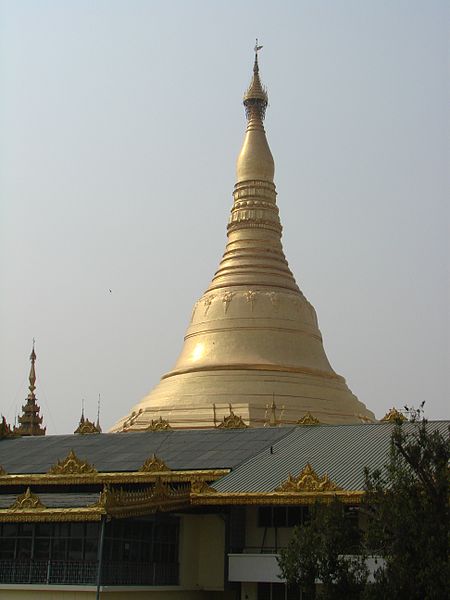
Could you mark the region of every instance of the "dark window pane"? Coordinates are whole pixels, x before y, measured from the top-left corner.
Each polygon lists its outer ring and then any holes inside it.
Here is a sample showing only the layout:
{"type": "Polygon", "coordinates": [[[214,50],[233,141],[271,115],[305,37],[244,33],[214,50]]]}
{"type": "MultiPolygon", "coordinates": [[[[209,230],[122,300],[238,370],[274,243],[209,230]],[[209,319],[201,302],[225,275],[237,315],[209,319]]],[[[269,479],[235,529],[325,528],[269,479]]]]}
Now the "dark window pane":
{"type": "Polygon", "coordinates": [[[286,515],[286,508],[284,507],[274,507],[273,512],[273,522],[274,526],[278,527],[282,527],[286,526],[287,522],[286,515]]]}
{"type": "Polygon", "coordinates": [[[53,528],[51,523],[37,523],[36,526],[36,536],[41,537],[51,537],[53,532],[52,533],[53,528]]]}
{"type": "Polygon", "coordinates": [[[25,538],[19,538],[17,541],[17,551],[16,556],[17,560],[25,560],[31,558],[31,544],[32,540],[25,538]]]}
{"type": "Polygon", "coordinates": [[[287,524],[290,528],[291,527],[302,524],[302,507],[298,506],[299,507],[292,507],[292,506],[287,508],[287,524]]]}
{"type": "Polygon", "coordinates": [[[286,587],[285,584],[279,583],[272,583],[272,600],[285,600],[286,591],[286,587]]]}
{"type": "Polygon", "coordinates": [[[19,526],[19,536],[24,537],[31,537],[33,532],[33,524],[31,523],[21,523],[19,526]]]}
{"type": "Polygon", "coordinates": [[[98,548],[98,542],[97,538],[89,538],[85,540],[85,557],[84,555],[85,560],[97,560],[98,548]]]}
{"type": "Polygon", "coordinates": [[[18,524],[9,523],[5,523],[3,526],[3,536],[6,537],[17,537],[18,535],[18,524]]]}
{"type": "Polygon", "coordinates": [[[257,600],[271,600],[270,597],[271,596],[270,591],[270,583],[258,583],[257,594],[257,600]]]}
{"type": "Polygon", "coordinates": [[[72,523],[71,526],[71,531],[70,536],[73,538],[80,538],[84,537],[84,523],[72,523]]]}
{"type": "Polygon", "coordinates": [[[68,558],[70,560],[81,560],[82,558],[82,549],[83,545],[82,543],[82,539],[74,538],[76,539],[70,539],[69,541],[68,558]]]}
{"type": "Polygon", "coordinates": [[[54,539],[52,543],[52,558],[55,560],[66,560],[67,544],[67,539],[54,539]]]}
{"type": "Polygon", "coordinates": [[[68,523],[56,523],[54,526],[54,536],[57,537],[61,537],[66,538],[70,536],[70,524],[68,523]]]}
{"type": "Polygon", "coordinates": [[[15,539],[2,539],[0,545],[0,559],[14,559],[15,545],[15,539]]]}
{"type": "Polygon", "coordinates": [[[36,538],[34,545],[34,558],[38,560],[48,560],[50,557],[50,538],[36,538]]]}
{"type": "Polygon", "coordinates": [[[272,507],[260,507],[258,510],[258,526],[261,527],[268,527],[272,526],[272,507]]]}
{"type": "Polygon", "coordinates": [[[86,537],[93,538],[98,538],[99,534],[99,527],[98,523],[88,523],[90,522],[86,523],[86,537]]]}

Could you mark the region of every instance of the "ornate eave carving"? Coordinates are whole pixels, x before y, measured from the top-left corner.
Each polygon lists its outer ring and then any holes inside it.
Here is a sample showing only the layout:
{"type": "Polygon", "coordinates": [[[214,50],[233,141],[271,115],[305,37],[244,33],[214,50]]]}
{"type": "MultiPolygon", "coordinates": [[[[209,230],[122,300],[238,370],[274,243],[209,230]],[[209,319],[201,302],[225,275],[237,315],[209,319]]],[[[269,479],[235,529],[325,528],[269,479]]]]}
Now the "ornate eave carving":
{"type": "Polygon", "coordinates": [[[139,470],[141,472],[157,472],[170,471],[169,467],[159,458],[154,454],[147,459],[139,470]]]}
{"type": "Polygon", "coordinates": [[[68,455],[65,459],[61,460],[51,467],[48,473],[54,475],[80,475],[97,473],[97,469],[87,461],[83,461],[77,457],[73,450],[70,450],[68,455]]]}
{"type": "Polygon", "coordinates": [[[222,422],[216,428],[235,429],[243,429],[249,427],[243,420],[241,416],[237,415],[230,409],[230,414],[224,417],[222,422]]]}
{"type": "Polygon", "coordinates": [[[307,464],[298,476],[294,477],[290,474],[285,482],[284,482],[274,491],[295,492],[323,492],[340,490],[341,489],[333,482],[329,479],[327,473],[320,478],[309,463],[307,464]]]}
{"type": "Polygon", "coordinates": [[[172,430],[172,428],[169,423],[166,419],[163,419],[160,415],[159,419],[153,420],[152,418],[150,425],[145,429],[148,431],[163,431],[172,430]]]}
{"type": "Polygon", "coordinates": [[[296,424],[299,425],[316,425],[320,424],[320,421],[315,417],[308,411],[309,412],[306,412],[304,416],[299,419],[296,424]]]}
{"type": "Polygon", "coordinates": [[[405,416],[394,407],[389,410],[381,420],[381,422],[402,422],[407,420],[405,416]]]}
{"type": "Polygon", "coordinates": [[[217,493],[217,490],[210,486],[205,480],[199,479],[195,479],[191,481],[191,493],[196,495],[201,494],[212,494],[217,493]]]}
{"type": "Polygon", "coordinates": [[[147,514],[160,511],[174,510],[189,505],[189,488],[185,486],[179,489],[175,489],[167,483],[163,482],[159,477],[152,486],[142,490],[136,490],[112,489],[108,486],[105,486],[95,506],[104,509],[106,513],[117,518],[124,518],[135,515],[147,514]]]}
{"type": "Polygon", "coordinates": [[[41,510],[46,508],[42,503],[37,495],[33,494],[29,486],[26,491],[22,494],[17,497],[16,501],[9,507],[13,510],[25,510],[30,509],[37,510],[41,510]]]}

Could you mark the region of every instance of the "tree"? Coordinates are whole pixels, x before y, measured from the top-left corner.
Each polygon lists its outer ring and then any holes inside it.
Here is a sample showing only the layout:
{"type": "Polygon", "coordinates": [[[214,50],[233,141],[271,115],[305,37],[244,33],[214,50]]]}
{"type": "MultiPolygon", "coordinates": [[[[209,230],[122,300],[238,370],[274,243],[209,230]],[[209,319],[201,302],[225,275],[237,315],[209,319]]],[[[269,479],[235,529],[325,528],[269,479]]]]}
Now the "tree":
{"type": "Polygon", "coordinates": [[[343,507],[336,503],[329,506],[314,506],[310,522],[294,529],[293,536],[287,548],[281,552],[279,562],[282,575],[289,584],[295,584],[312,597],[360,599],[379,598],[418,600],[444,600],[448,598],[449,568],[448,536],[449,514],[449,474],[450,444],[449,437],[441,434],[423,419],[423,404],[419,410],[407,409],[411,422],[397,421],[391,436],[389,461],[382,469],[371,472],[365,470],[366,494],[361,510],[366,522],[365,531],[359,538],[352,533],[343,507]],[[369,553],[383,558],[373,580],[369,580],[365,561],[369,553]],[[316,589],[314,581],[318,579],[324,583],[316,589]]]}
{"type": "Polygon", "coordinates": [[[280,551],[279,565],[283,576],[291,585],[295,585],[310,598],[317,598],[340,600],[357,600],[365,586],[368,574],[361,548],[361,536],[343,505],[336,501],[329,505],[317,504],[311,507],[311,518],[301,526],[296,527],[288,547],[280,551]],[[322,583],[318,592],[315,583],[319,579],[322,583]]]}
{"type": "Polygon", "coordinates": [[[407,409],[412,423],[398,421],[392,433],[389,462],[384,469],[365,473],[367,493],[365,503],[368,516],[367,542],[372,551],[384,558],[386,564],[375,573],[375,585],[369,587],[376,597],[405,598],[412,600],[441,600],[448,597],[449,577],[449,474],[450,444],[449,437],[432,428],[423,417],[423,403],[419,410],[407,409]]]}

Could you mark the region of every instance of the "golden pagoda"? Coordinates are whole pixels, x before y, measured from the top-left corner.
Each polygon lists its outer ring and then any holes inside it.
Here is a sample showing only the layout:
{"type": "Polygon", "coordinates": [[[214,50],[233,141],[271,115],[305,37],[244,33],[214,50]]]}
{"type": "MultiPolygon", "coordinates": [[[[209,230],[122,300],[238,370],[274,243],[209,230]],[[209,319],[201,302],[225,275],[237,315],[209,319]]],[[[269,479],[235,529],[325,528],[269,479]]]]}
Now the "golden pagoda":
{"type": "Polygon", "coordinates": [[[321,423],[352,423],[374,421],[374,415],[356,397],[347,386],[344,378],[333,371],[324,350],[315,310],[300,290],[288,266],[281,243],[282,228],[277,207],[274,180],[274,161],[267,141],[263,123],[268,102],[267,92],[260,80],[257,51],[261,48],[256,45],[252,80],[243,98],[247,120],[244,141],[237,160],[237,176],[233,194],[234,201],[227,229],[228,239],[223,257],[209,287],[194,306],[181,353],[173,369],[162,377],[160,383],[123,418],[113,427],[112,431],[144,430],[156,419],[161,418],[173,428],[202,428],[218,426],[231,410],[249,426],[293,424],[310,411],[321,423]],[[280,417],[268,420],[268,408],[274,414],[278,407],[280,417]]]}
{"type": "Polygon", "coordinates": [[[26,404],[22,406],[22,415],[18,417],[19,426],[15,426],[13,432],[15,435],[26,436],[38,436],[45,435],[46,431],[46,427],[42,427],[43,416],[40,416],[40,408],[37,403],[35,393],[36,373],[35,368],[36,356],[34,342],[33,340],[32,352],[30,356],[31,366],[29,376],[29,393],[27,399],[26,404]]]}

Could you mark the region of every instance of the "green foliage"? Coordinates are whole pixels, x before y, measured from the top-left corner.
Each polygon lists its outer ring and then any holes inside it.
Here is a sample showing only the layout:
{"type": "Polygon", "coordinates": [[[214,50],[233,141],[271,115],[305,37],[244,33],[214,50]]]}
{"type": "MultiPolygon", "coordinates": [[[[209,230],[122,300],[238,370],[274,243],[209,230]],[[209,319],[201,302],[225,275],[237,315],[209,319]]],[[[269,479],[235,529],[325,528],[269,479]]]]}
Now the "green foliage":
{"type": "Polygon", "coordinates": [[[365,472],[367,493],[365,502],[368,516],[368,543],[373,552],[386,560],[385,567],[376,573],[376,582],[373,588],[378,598],[387,593],[389,598],[407,598],[411,600],[430,600],[447,598],[449,583],[449,548],[448,544],[449,518],[449,477],[448,464],[450,457],[450,445],[449,438],[430,428],[422,415],[422,408],[416,411],[410,411],[412,424],[397,422],[391,438],[390,460],[383,471],[365,472]]]}
{"type": "Polygon", "coordinates": [[[356,556],[350,558],[345,556],[360,549],[360,538],[351,520],[346,517],[344,507],[337,502],[330,505],[316,505],[312,507],[311,519],[301,526],[295,527],[292,539],[288,547],[280,551],[279,565],[283,576],[291,584],[295,584],[312,599],[316,597],[315,580],[320,579],[323,583],[318,593],[322,599],[350,600],[358,598],[367,578],[364,556],[356,556]]]}
{"type": "Polygon", "coordinates": [[[449,476],[450,442],[448,437],[431,428],[423,417],[423,406],[418,410],[409,410],[410,422],[396,422],[391,438],[389,461],[382,470],[365,471],[366,497],[361,509],[366,529],[363,536],[356,535],[345,515],[343,507],[338,504],[314,506],[309,522],[294,529],[290,545],[280,553],[279,563],[282,575],[290,584],[295,584],[312,598],[362,600],[385,598],[391,600],[444,600],[448,598],[449,580],[449,476]],[[375,575],[375,581],[369,580],[365,562],[368,555],[381,556],[380,566],[375,575]],[[315,587],[315,580],[321,580],[323,585],[315,587]]]}

